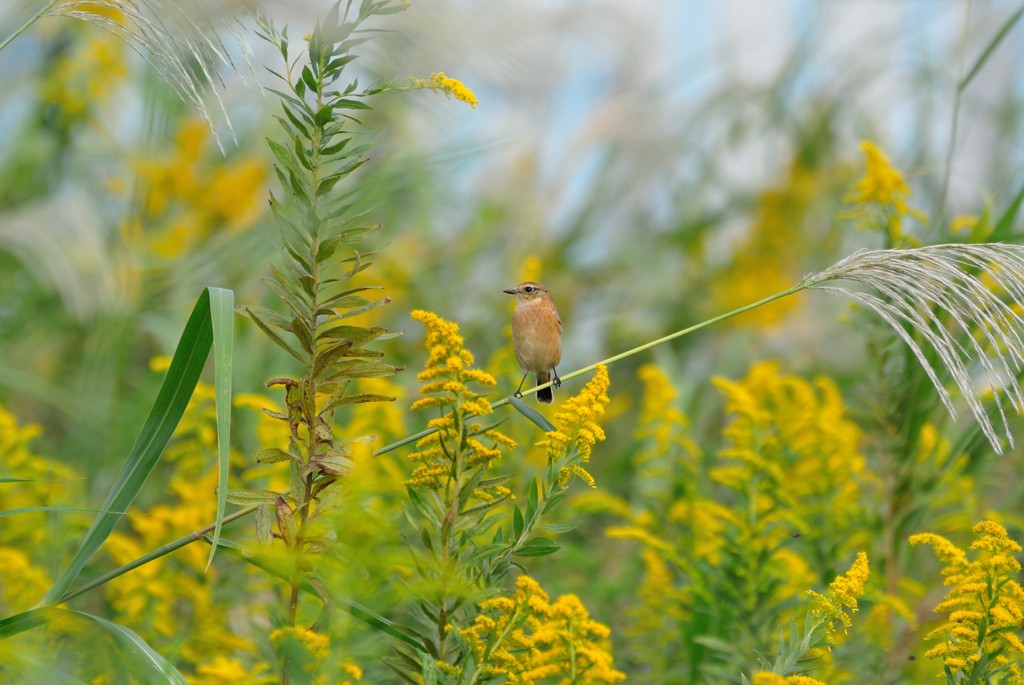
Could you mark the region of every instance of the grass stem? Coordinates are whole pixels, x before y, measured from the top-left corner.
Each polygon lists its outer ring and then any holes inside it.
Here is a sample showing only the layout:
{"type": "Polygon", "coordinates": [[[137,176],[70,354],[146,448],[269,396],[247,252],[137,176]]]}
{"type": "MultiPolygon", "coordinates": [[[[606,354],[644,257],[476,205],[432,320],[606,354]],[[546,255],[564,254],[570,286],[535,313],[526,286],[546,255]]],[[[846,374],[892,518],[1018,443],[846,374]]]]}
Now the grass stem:
{"type": "MultiPolygon", "coordinates": [[[[591,365],[562,376],[562,380],[568,380],[593,370],[600,364],[608,365],[688,334],[808,288],[814,281],[805,281],[790,289],[676,332],[591,365]]],[[[64,594],[57,604],[64,603],[109,581],[201,539],[214,528],[215,524],[211,523],[203,528],[188,534],[149,553],[127,564],[115,569],[64,594]]],[[[378,456],[394,450],[435,432],[438,429],[428,429],[407,437],[374,451],[372,456],[378,456]]],[[[224,525],[255,512],[257,505],[252,505],[223,518],[224,525]]],[[[551,382],[523,391],[523,395],[532,394],[553,384],[551,382]]],[[[509,404],[508,398],[493,402],[490,407],[495,408],[509,404]]]]}
{"type": "Polygon", "coordinates": [[[0,50],[1,50],[55,6],[60,0],[51,0],[24,24],[0,44],[0,50]]]}

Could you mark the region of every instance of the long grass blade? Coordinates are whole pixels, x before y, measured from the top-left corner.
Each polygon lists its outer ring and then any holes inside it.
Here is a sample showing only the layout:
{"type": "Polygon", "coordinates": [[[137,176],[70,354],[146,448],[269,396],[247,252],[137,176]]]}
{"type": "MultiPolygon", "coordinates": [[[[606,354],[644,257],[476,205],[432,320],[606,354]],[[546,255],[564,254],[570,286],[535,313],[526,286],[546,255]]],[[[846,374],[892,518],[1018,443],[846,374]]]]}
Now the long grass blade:
{"type": "Polygon", "coordinates": [[[1001,217],[988,238],[990,242],[1000,242],[1009,239],[1012,235],[1013,228],[1022,203],[1024,200],[1024,186],[1023,184],[1013,201],[1001,217]]]}
{"type": "MultiPolygon", "coordinates": [[[[401,631],[390,621],[357,602],[329,590],[331,599],[335,604],[354,617],[359,619],[393,638],[400,640],[420,651],[425,651],[423,646],[416,638],[401,631]]],[[[222,540],[218,543],[236,557],[247,562],[269,574],[287,582],[291,582],[291,571],[257,553],[254,553],[231,541],[222,540]]],[[[309,582],[302,580],[299,588],[315,597],[319,595],[309,582]]],[[[212,539],[207,535],[202,539],[212,545],[212,539]]]]}
{"type": "Polygon", "coordinates": [[[958,90],[963,91],[984,66],[987,61],[995,50],[1024,14],[1024,4],[1017,11],[1013,13],[995,34],[967,74],[963,77],[958,85],[958,90]]]}
{"type": "Polygon", "coordinates": [[[127,659],[124,665],[134,667],[124,669],[142,676],[149,685],[188,685],[187,681],[181,673],[134,632],[128,628],[93,615],[81,612],[54,607],[38,607],[0,621],[0,640],[4,640],[31,629],[50,622],[72,617],[84,619],[94,622],[105,630],[112,636],[127,659]]]}
{"type": "Polygon", "coordinates": [[[207,288],[202,293],[186,325],[156,400],[138,438],[102,507],[105,512],[97,517],[73,559],[41,601],[41,605],[50,606],[58,603],[86,564],[109,536],[122,514],[118,513],[128,509],[156,464],[182,416],[196,386],[212,346],[214,334],[212,321],[211,292],[215,288],[207,288]]]}
{"type": "Polygon", "coordinates": [[[32,506],[8,510],[0,510],[0,518],[18,514],[36,512],[61,512],[84,513],[94,513],[124,515],[128,512],[119,512],[89,509],[84,509],[55,506],[32,506]]]}
{"type": "Polygon", "coordinates": [[[214,543],[211,547],[207,570],[212,563],[220,535],[225,511],[229,466],[231,406],[234,298],[231,290],[215,288],[210,290],[210,310],[213,332],[213,347],[215,382],[215,400],[217,420],[219,484],[217,491],[217,510],[213,537],[214,543]]]}
{"type": "Polygon", "coordinates": [[[555,426],[545,417],[536,410],[525,403],[522,399],[513,396],[508,398],[509,403],[518,411],[528,419],[546,432],[551,432],[557,430],[555,426]]]}

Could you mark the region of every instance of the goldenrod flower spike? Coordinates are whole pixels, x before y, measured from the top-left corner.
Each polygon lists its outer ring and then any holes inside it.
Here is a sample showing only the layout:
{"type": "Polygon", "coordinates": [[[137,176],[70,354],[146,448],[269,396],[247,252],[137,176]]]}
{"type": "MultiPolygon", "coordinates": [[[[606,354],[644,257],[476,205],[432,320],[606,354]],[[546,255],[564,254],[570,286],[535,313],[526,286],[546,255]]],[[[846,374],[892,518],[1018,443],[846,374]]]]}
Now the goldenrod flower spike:
{"type": "Polygon", "coordinates": [[[912,191],[899,170],[892,165],[882,150],[871,141],[862,141],[861,147],[866,157],[866,172],[845,200],[860,207],[848,216],[865,218],[869,216],[868,207],[876,206],[881,210],[884,224],[880,226],[877,221],[865,221],[860,228],[869,229],[880,229],[889,234],[891,247],[915,247],[919,244],[914,238],[902,233],[902,217],[911,216],[924,223],[927,219],[919,212],[909,207],[906,202],[912,191]]]}
{"type": "Polygon", "coordinates": [[[603,414],[609,401],[607,393],[610,383],[606,366],[598,364],[595,375],[579,394],[570,398],[563,403],[555,417],[556,431],[548,432],[544,440],[537,442],[536,446],[546,448],[549,460],[555,463],[577,451],[580,459],[561,469],[558,482],[559,486],[564,488],[573,472],[592,488],[596,487],[593,477],[581,466],[589,461],[595,443],[606,438],[596,419],[603,414]]]}
{"type": "MultiPolygon", "coordinates": [[[[936,607],[935,612],[948,613],[948,623],[931,632],[925,639],[941,639],[942,643],[925,653],[929,657],[942,657],[944,666],[974,677],[974,664],[988,656],[986,670],[1000,668],[1012,675],[1012,682],[1019,682],[1023,675],[1017,661],[1024,653],[1024,645],[1016,634],[1024,622],[1024,591],[1015,579],[1022,568],[1014,557],[1022,547],[1009,537],[1004,527],[992,521],[981,521],[972,530],[978,537],[970,547],[978,556],[970,562],[966,553],[941,536],[929,533],[910,536],[910,545],[930,545],[945,566],[942,570],[946,585],[952,586],[945,600],[936,607]]],[[[989,682],[983,673],[978,682],[989,682]]]]}
{"type": "Polygon", "coordinates": [[[833,622],[837,620],[841,622],[845,629],[852,625],[851,615],[858,610],[857,598],[864,594],[864,585],[869,576],[869,564],[867,556],[864,552],[859,552],[853,564],[847,573],[837,577],[830,585],[830,591],[824,595],[811,591],[807,592],[819,603],[820,608],[813,611],[812,616],[825,621],[826,631],[825,640],[831,644],[834,639],[834,631],[833,622]]]}
{"type": "Polygon", "coordinates": [[[515,597],[501,597],[484,601],[481,605],[481,614],[475,617],[473,624],[460,632],[474,653],[476,662],[487,677],[507,676],[509,683],[531,684],[550,678],[560,678],[557,682],[571,682],[586,685],[611,684],[625,680],[625,674],[613,668],[613,658],[606,641],[610,634],[609,627],[590,619],[589,613],[576,595],[565,595],[552,602],[537,582],[523,574],[517,579],[515,597]]]}
{"type": "Polygon", "coordinates": [[[471,105],[474,109],[479,102],[474,93],[459,80],[451,78],[445,76],[444,72],[432,73],[428,79],[410,79],[414,88],[430,88],[436,92],[441,91],[448,97],[454,97],[459,100],[471,105]]]}
{"type": "MultiPolygon", "coordinates": [[[[427,328],[423,344],[429,355],[425,368],[417,377],[424,383],[419,392],[423,397],[412,405],[413,409],[432,407],[449,408],[452,412],[430,422],[429,428],[439,430],[421,438],[417,443],[418,450],[409,456],[410,461],[421,462],[405,485],[416,488],[440,488],[452,472],[452,448],[445,445],[461,445],[464,437],[467,448],[464,458],[464,467],[486,465],[500,457],[499,446],[511,449],[517,444],[512,439],[493,429],[478,433],[483,429],[476,424],[467,424],[466,420],[493,412],[491,405],[468,388],[471,382],[490,388],[496,385],[496,380],[483,370],[471,368],[474,362],[473,354],[466,350],[457,323],[447,321],[431,312],[416,310],[410,316],[427,328]],[[490,441],[491,447],[480,441],[480,436],[490,441]]],[[[505,487],[474,491],[474,496],[487,502],[510,493],[505,487]]]]}

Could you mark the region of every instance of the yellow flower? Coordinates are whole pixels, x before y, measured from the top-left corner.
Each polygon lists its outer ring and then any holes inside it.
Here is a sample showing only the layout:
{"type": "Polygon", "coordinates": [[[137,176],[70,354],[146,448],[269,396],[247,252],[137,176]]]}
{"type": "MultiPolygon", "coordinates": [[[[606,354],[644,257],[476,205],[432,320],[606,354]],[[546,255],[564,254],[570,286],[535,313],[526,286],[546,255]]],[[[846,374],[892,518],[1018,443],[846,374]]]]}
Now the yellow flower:
{"type": "Polygon", "coordinates": [[[917,241],[902,232],[902,217],[912,216],[923,222],[927,220],[921,213],[908,207],[906,201],[912,192],[900,171],[891,164],[882,150],[870,141],[862,141],[861,147],[866,157],[866,172],[846,198],[847,202],[857,205],[859,209],[847,214],[852,217],[867,217],[867,206],[876,205],[881,212],[884,221],[881,225],[876,221],[869,221],[862,223],[861,228],[881,230],[888,233],[891,244],[895,247],[911,247],[917,245],[917,241]]]}
{"type": "Polygon", "coordinates": [[[992,521],[982,521],[972,529],[977,537],[970,549],[978,553],[974,561],[969,561],[966,553],[941,536],[929,533],[910,536],[910,545],[928,544],[945,566],[941,572],[947,585],[951,587],[946,599],[936,607],[935,611],[949,614],[947,623],[929,634],[926,639],[940,639],[944,642],[925,653],[929,657],[942,657],[944,666],[972,677],[973,665],[989,654],[987,665],[978,682],[987,682],[986,673],[1003,665],[1017,683],[1022,674],[1019,662],[1024,656],[1024,646],[1015,633],[1024,624],[1024,591],[1015,579],[1022,568],[1013,556],[1021,550],[1021,546],[1010,538],[1002,526],[992,521]],[[984,638],[979,641],[982,625],[986,628],[984,638]]]}
{"type": "Polygon", "coordinates": [[[578,395],[571,397],[563,403],[555,417],[555,423],[559,430],[547,433],[545,439],[536,443],[537,447],[546,448],[549,461],[557,463],[563,459],[570,459],[573,463],[567,463],[567,467],[582,477],[593,488],[592,477],[579,465],[588,462],[595,444],[605,439],[605,434],[597,422],[597,418],[602,415],[609,401],[607,394],[609,379],[606,366],[598,364],[596,368],[596,374],[578,395]],[[572,456],[575,451],[577,456],[572,456]]]}
{"type": "Polygon", "coordinates": [[[445,93],[449,97],[454,97],[458,100],[468,103],[474,110],[478,102],[476,97],[472,91],[459,81],[445,76],[444,72],[433,73],[427,80],[421,79],[417,80],[411,79],[416,87],[427,88],[445,93]]]}
{"type": "Polygon", "coordinates": [[[610,634],[608,627],[590,619],[588,611],[575,595],[565,595],[552,602],[536,581],[522,574],[517,580],[515,597],[502,597],[484,601],[481,605],[482,613],[477,616],[472,624],[461,632],[473,651],[476,662],[488,677],[507,676],[507,682],[528,685],[547,678],[564,678],[559,682],[572,682],[578,685],[610,684],[624,680],[626,675],[613,668],[613,658],[606,641],[610,634]]]}
{"type": "Polygon", "coordinates": [[[846,629],[852,625],[851,615],[858,610],[857,597],[864,594],[864,585],[869,575],[869,567],[867,555],[863,552],[859,552],[854,563],[846,574],[837,577],[830,585],[830,591],[824,595],[811,591],[807,592],[820,604],[820,609],[814,609],[811,616],[826,622],[826,641],[832,643],[834,639],[833,621],[839,620],[846,629]]]}
{"type": "Polygon", "coordinates": [[[330,640],[328,636],[298,627],[286,626],[271,633],[269,637],[278,648],[288,650],[290,655],[294,656],[291,650],[297,648],[301,650],[307,658],[303,666],[304,670],[315,671],[329,654],[330,640]]]}
{"type": "MultiPolygon", "coordinates": [[[[429,426],[441,429],[417,442],[417,451],[409,455],[409,460],[421,463],[404,484],[416,488],[440,488],[453,472],[456,453],[465,450],[463,463],[466,467],[487,466],[501,455],[498,448],[512,449],[516,444],[514,440],[494,429],[485,430],[477,424],[466,424],[471,418],[493,413],[489,403],[468,388],[471,382],[490,388],[496,385],[495,378],[481,369],[472,368],[473,356],[465,347],[457,323],[447,321],[430,312],[415,310],[411,318],[424,324],[427,332],[423,344],[429,354],[425,370],[417,376],[424,383],[419,392],[425,396],[411,405],[413,409],[432,407],[449,408],[453,411],[441,419],[432,420],[429,426]],[[481,437],[491,442],[490,447],[481,441],[481,437]]],[[[508,493],[505,489],[493,487],[474,490],[475,497],[489,502],[508,493]]]]}

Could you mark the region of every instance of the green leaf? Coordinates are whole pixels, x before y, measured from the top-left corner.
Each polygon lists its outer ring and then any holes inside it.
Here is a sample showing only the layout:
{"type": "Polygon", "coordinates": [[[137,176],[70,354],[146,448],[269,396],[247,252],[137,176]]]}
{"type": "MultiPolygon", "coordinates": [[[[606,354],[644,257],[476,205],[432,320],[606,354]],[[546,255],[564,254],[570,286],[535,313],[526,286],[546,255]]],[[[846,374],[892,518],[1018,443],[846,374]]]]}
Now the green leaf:
{"type": "Polygon", "coordinates": [[[279,531],[288,547],[293,545],[298,533],[298,527],[291,508],[279,495],[275,501],[275,514],[277,521],[279,531]]]}
{"type": "Polygon", "coordinates": [[[582,521],[556,524],[547,524],[539,526],[539,528],[545,530],[558,534],[565,533],[573,530],[580,525],[582,521]]]}
{"type": "Polygon", "coordinates": [[[302,357],[300,353],[293,348],[278,335],[273,331],[250,309],[248,313],[249,318],[276,344],[297,359],[300,363],[305,364],[306,360],[302,357]]]}
{"type": "Polygon", "coordinates": [[[441,522],[440,518],[427,501],[417,490],[407,485],[407,491],[410,501],[420,514],[429,520],[435,527],[439,527],[441,522]]]}
{"type": "Polygon", "coordinates": [[[376,378],[394,375],[399,369],[391,365],[375,362],[353,361],[351,362],[342,362],[340,367],[335,375],[339,378],[347,378],[351,379],[360,378],[376,378]]]}
{"type": "Polygon", "coordinates": [[[374,108],[367,104],[356,100],[346,99],[339,99],[333,103],[333,107],[340,109],[374,110],[374,108]]]}
{"type": "Polygon", "coordinates": [[[991,242],[999,242],[1005,240],[1010,237],[1018,213],[1021,205],[1024,200],[1024,184],[1010,205],[1001,217],[987,239],[991,242]]]}
{"type": "Polygon", "coordinates": [[[253,456],[258,463],[265,464],[278,463],[290,460],[295,460],[295,456],[284,450],[276,447],[258,451],[253,456]]]}
{"type": "Polygon", "coordinates": [[[250,312],[255,314],[264,322],[288,332],[292,332],[290,321],[283,316],[272,310],[262,306],[246,305],[240,305],[235,309],[236,313],[247,317],[250,317],[250,312]]]}
{"type": "Polygon", "coordinates": [[[558,429],[547,419],[533,408],[529,406],[520,398],[512,396],[508,398],[511,405],[527,418],[546,432],[552,432],[558,429]]]}
{"type": "Polygon", "coordinates": [[[258,505],[255,513],[257,538],[260,545],[269,546],[273,542],[272,529],[272,513],[268,503],[262,503],[258,505]]]}
{"type": "Polygon", "coordinates": [[[343,490],[339,487],[335,487],[322,497],[310,517],[310,523],[329,511],[338,507],[344,502],[344,495],[343,490]]]}
{"type": "Polygon", "coordinates": [[[213,339],[215,402],[217,421],[218,467],[219,473],[218,480],[217,509],[210,556],[207,565],[207,570],[212,563],[217,542],[220,537],[226,502],[226,493],[229,469],[232,379],[233,325],[234,301],[233,291],[213,287],[210,291],[210,313],[213,331],[213,339]]]}
{"type": "Polygon", "coordinates": [[[40,512],[60,512],[83,513],[98,513],[124,515],[128,512],[119,512],[89,509],[84,509],[55,506],[32,506],[20,508],[0,511],[0,518],[23,513],[40,512]]]}
{"type": "Polygon", "coordinates": [[[390,297],[386,297],[384,298],[370,303],[361,307],[344,312],[340,311],[335,311],[339,319],[343,319],[348,318],[362,314],[390,303],[390,297]]]}
{"type": "Polygon", "coordinates": [[[268,490],[227,487],[226,490],[226,500],[234,504],[249,505],[267,503],[273,503],[278,496],[278,493],[268,490]]]}
{"type": "Polygon", "coordinates": [[[515,539],[519,539],[524,529],[524,518],[518,504],[514,504],[513,519],[513,534],[515,539]]]}
{"type": "MultiPolygon", "coordinates": [[[[415,649],[420,652],[424,652],[424,647],[417,638],[424,639],[412,629],[395,624],[355,601],[331,591],[330,594],[333,604],[358,619],[415,649]]],[[[259,553],[248,555],[244,554],[241,549],[228,548],[222,539],[221,543],[230,553],[275,577],[290,583],[293,570],[283,565],[272,556],[259,553]]],[[[317,595],[316,591],[304,578],[300,583],[300,589],[310,594],[317,595]]],[[[210,542],[205,536],[204,541],[210,542]]]]}
{"type": "Polygon", "coordinates": [[[337,407],[349,404],[374,402],[395,401],[397,397],[391,397],[377,394],[364,393],[345,396],[331,402],[323,410],[328,411],[337,407]]]}
{"type": "Polygon", "coordinates": [[[537,557],[549,555],[560,549],[558,545],[548,538],[544,537],[535,537],[527,542],[525,545],[515,552],[515,556],[526,557],[537,557]]]}
{"type": "Polygon", "coordinates": [[[287,170],[299,175],[301,174],[298,162],[287,148],[273,141],[268,138],[267,141],[275,157],[282,166],[287,170]]]}
{"type": "MultiPolygon", "coordinates": [[[[201,295],[185,327],[160,390],[147,419],[124,465],[101,508],[104,512],[97,517],[72,560],[40,602],[43,606],[55,605],[69,589],[85,565],[106,540],[124,511],[130,507],[161,455],[182,416],[196,386],[214,342],[213,308],[210,303],[214,288],[206,288],[201,295]]],[[[232,310],[219,305],[216,309],[217,316],[230,316],[232,310]]]]}
{"type": "Polygon", "coordinates": [[[1024,15],[1024,6],[1022,6],[1008,18],[989,42],[984,50],[975,63],[958,85],[958,90],[963,91],[973,79],[980,71],[991,55],[1013,27],[1024,15]]]}
{"type": "Polygon", "coordinates": [[[152,685],[189,685],[180,672],[129,628],[90,614],[49,606],[43,606],[13,616],[0,621],[0,640],[6,639],[41,625],[70,617],[86,619],[94,622],[107,631],[116,642],[126,659],[124,666],[134,667],[145,680],[152,685]]]}
{"type": "MultiPolygon", "coordinates": [[[[29,479],[9,477],[0,477],[0,484],[20,482],[37,482],[60,483],[74,482],[72,481],[64,481],[41,479],[29,479]]],[[[81,479],[73,479],[76,480],[83,480],[81,479]]]]}

